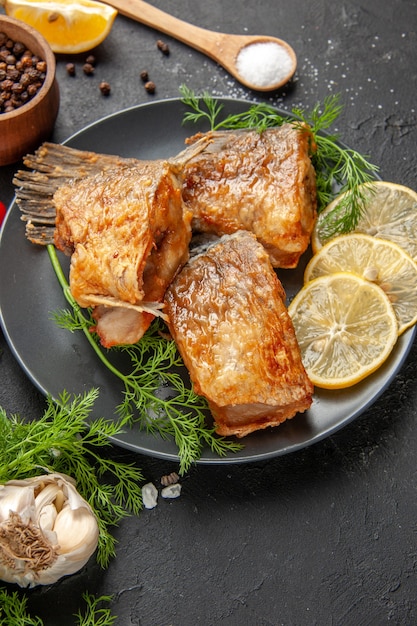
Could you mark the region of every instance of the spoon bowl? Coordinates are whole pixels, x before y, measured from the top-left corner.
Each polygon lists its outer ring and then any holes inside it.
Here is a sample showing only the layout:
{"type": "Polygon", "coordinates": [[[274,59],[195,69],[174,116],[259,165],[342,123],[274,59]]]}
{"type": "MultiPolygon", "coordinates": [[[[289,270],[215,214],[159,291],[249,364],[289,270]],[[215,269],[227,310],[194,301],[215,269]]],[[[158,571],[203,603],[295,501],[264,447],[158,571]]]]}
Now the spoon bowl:
{"type": "Polygon", "coordinates": [[[278,38],[266,36],[237,35],[217,32],[195,26],[168,14],[161,10],[148,4],[142,0],[106,0],[106,3],[117,9],[119,13],[164,33],[186,44],[211,58],[224,68],[241,83],[252,90],[261,91],[270,91],[278,89],[287,83],[295,73],[297,61],[295,52],[288,43],[278,38]]]}

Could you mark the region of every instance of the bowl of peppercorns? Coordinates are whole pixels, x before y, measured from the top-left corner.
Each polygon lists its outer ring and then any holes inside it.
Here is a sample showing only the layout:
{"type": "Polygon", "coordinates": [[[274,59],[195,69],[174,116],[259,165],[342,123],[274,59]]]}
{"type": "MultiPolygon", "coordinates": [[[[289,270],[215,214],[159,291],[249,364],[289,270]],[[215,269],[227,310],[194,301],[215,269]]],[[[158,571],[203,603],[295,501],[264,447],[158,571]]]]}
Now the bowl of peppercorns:
{"type": "Polygon", "coordinates": [[[56,77],[56,63],[54,54],[46,40],[38,31],[19,20],[0,14],[0,166],[15,163],[26,154],[34,150],[51,135],[59,109],[59,89],[56,77]]]}

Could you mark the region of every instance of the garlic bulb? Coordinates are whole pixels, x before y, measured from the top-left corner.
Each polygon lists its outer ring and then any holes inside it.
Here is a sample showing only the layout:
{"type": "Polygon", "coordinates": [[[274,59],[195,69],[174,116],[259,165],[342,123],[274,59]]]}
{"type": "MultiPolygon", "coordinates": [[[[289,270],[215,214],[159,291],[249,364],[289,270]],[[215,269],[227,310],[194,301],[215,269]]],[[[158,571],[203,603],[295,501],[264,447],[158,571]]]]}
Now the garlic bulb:
{"type": "Polygon", "coordinates": [[[73,479],[62,474],[55,473],[22,480],[12,480],[0,487],[0,579],[7,582],[15,583],[23,587],[32,587],[43,584],[52,584],[62,577],[76,572],[83,567],[97,547],[99,532],[96,516],[90,506],[80,495],[76,489],[73,479]]]}

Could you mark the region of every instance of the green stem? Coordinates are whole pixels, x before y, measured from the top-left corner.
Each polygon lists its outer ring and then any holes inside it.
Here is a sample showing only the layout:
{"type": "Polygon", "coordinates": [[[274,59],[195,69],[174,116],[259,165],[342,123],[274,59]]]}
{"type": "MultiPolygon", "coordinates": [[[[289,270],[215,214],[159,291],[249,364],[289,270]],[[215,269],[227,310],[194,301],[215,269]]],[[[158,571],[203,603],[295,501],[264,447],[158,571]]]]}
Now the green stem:
{"type": "MultiPolygon", "coordinates": [[[[51,263],[67,301],[71,306],[79,319],[85,320],[80,307],[72,295],[70,289],[69,285],[58,258],[55,247],[50,243],[47,248],[51,263]]],[[[97,344],[85,323],[81,323],[82,330],[87,339],[94,351],[105,366],[115,375],[126,383],[126,377],[116,368],[112,364],[104,355],[97,344]]]]}

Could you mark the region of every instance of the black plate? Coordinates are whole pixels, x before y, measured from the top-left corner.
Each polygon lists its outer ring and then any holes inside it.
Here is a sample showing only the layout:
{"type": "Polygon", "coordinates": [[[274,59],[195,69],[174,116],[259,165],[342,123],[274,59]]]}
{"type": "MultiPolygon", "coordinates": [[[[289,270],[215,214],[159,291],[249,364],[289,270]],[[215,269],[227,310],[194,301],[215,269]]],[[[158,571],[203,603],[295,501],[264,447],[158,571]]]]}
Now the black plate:
{"type": "MultiPolygon", "coordinates": [[[[97,386],[101,390],[92,415],[112,418],[116,405],[120,402],[122,389],[116,378],[100,363],[82,333],[73,333],[60,329],[51,319],[51,312],[67,307],[45,249],[31,244],[26,241],[18,207],[14,204],[10,209],[3,227],[0,242],[0,296],[1,322],[8,342],[17,360],[31,381],[44,393],[56,398],[64,389],[71,393],[81,393],[97,386]]],[[[317,390],[310,410],[277,428],[254,433],[244,439],[244,450],[221,459],[208,450],[204,450],[200,462],[209,464],[245,462],[266,459],[296,451],[324,438],[354,420],[371,405],[390,383],[400,368],[413,342],[416,329],[410,329],[401,336],[387,362],[373,375],[352,388],[335,392],[317,390]]],[[[107,117],[87,127],[65,142],[75,148],[143,159],[165,158],[174,155],[184,148],[184,139],[198,130],[208,130],[194,126],[182,126],[185,105],[176,99],[156,102],[131,108],[107,117]]],[[[174,443],[133,428],[124,434],[113,439],[114,443],[137,452],[169,460],[177,460],[177,450],[174,443]]],[[[307,253],[297,270],[280,271],[279,275],[290,298],[301,288],[304,267],[309,257],[307,253]]],[[[248,109],[249,103],[224,99],[224,113],[234,113],[248,109]]]]}

